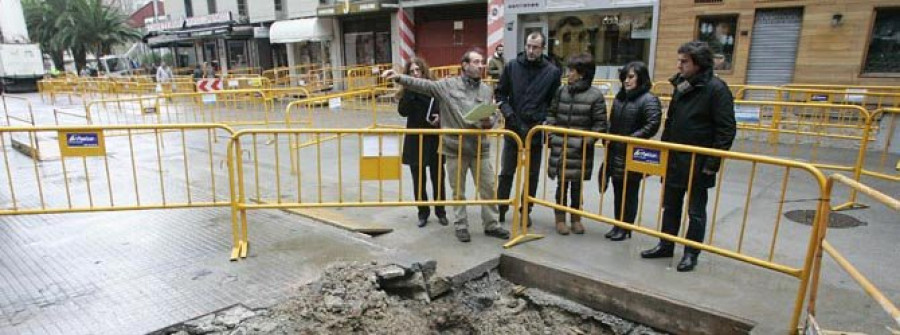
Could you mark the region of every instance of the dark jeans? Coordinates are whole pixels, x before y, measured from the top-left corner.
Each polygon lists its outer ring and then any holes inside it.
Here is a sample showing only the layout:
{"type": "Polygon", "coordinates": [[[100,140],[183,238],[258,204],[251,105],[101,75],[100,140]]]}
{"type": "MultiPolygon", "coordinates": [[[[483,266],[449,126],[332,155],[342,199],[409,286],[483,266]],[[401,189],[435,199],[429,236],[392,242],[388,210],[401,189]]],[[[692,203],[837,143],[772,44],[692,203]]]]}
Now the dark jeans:
{"type": "Polygon", "coordinates": [[[629,178],[626,186],[625,183],[625,179],[611,178],[612,180],[614,195],[614,211],[616,219],[625,222],[633,224],[635,222],[638,206],[638,200],[639,190],[642,180],[641,178],[629,178]],[[623,215],[623,210],[622,206],[623,202],[623,195],[624,197],[624,218],[623,215]]]}
{"type": "MultiPolygon", "coordinates": [[[[443,169],[440,169],[440,179],[438,173],[440,168],[436,165],[424,165],[420,167],[424,173],[421,179],[423,183],[420,198],[419,185],[419,165],[409,165],[413,181],[413,193],[417,201],[428,201],[428,191],[426,185],[430,175],[432,190],[432,195],[435,201],[442,201],[446,199],[445,193],[447,188],[442,185],[438,191],[439,186],[438,181],[442,183],[446,180],[443,169]]],[[[423,219],[427,219],[430,214],[429,206],[418,206],[418,218],[423,219]]],[[[435,205],[435,213],[437,217],[446,217],[445,207],[441,205],[435,205]]]]}
{"type": "MultiPolygon", "coordinates": [[[[557,187],[555,195],[555,198],[558,204],[563,206],[567,206],[567,194],[569,198],[568,207],[575,209],[581,209],[581,196],[582,180],[567,180],[563,183],[561,180],[557,182],[557,187]]],[[[557,214],[561,214],[566,212],[559,210],[553,210],[557,214]]]]}
{"type": "MultiPolygon", "coordinates": [[[[708,189],[703,187],[693,187],[689,196],[690,200],[688,211],[689,226],[685,237],[690,240],[702,243],[705,237],[706,219],[706,207],[708,200],[708,189]]],[[[687,188],[677,187],[673,187],[666,185],[664,191],[665,193],[663,203],[664,212],[663,215],[663,225],[662,229],[664,233],[677,236],[681,223],[681,218],[683,210],[684,197],[687,192],[687,188]]],[[[700,251],[694,248],[686,247],[684,252],[688,253],[699,254],[700,251]]],[[[672,245],[672,242],[661,240],[661,243],[672,245]]]]}
{"type": "MultiPolygon", "coordinates": [[[[498,194],[498,199],[509,199],[512,187],[515,177],[516,169],[518,165],[518,147],[515,141],[508,137],[504,137],[504,143],[501,155],[501,167],[499,175],[498,194]]],[[[531,156],[529,176],[529,186],[528,193],[532,198],[536,195],[538,184],[542,159],[543,147],[540,142],[534,142],[531,148],[531,156]]],[[[506,213],[508,209],[508,205],[500,205],[499,208],[500,213],[506,213]]],[[[529,205],[529,214],[534,205],[529,205]]]]}

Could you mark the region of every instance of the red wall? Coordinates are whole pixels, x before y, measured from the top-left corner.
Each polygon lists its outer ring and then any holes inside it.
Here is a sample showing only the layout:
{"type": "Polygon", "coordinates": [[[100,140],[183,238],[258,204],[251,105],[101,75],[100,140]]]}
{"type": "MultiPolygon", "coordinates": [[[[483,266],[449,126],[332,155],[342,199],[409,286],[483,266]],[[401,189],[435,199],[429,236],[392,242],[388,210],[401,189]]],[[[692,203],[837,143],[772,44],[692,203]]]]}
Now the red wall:
{"type": "Polygon", "coordinates": [[[416,53],[419,57],[423,57],[431,67],[451,65],[458,65],[463,53],[473,47],[478,47],[486,50],[487,39],[486,4],[471,5],[450,6],[417,10],[415,24],[416,53]],[[455,32],[453,28],[454,21],[463,21],[463,30],[455,32]],[[455,44],[453,35],[461,36],[461,44],[455,44]]]}
{"type": "MultiPolygon", "coordinates": [[[[154,13],[153,12],[153,2],[151,1],[130,15],[130,16],[127,22],[131,27],[136,28],[142,28],[145,26],[144,21],[145,18],[152,18],[154,13]]],[[[164,11],[163,1],[158,1],[158,8],[157,12],[159,16],[165,15],[165,9],[164,11]]]]}

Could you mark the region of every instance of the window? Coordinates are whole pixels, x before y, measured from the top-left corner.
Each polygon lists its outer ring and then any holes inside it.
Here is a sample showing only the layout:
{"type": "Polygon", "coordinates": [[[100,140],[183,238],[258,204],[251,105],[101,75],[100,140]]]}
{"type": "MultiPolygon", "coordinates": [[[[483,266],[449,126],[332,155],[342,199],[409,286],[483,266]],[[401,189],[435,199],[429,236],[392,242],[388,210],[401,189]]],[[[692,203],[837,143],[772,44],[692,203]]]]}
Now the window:
{"type": "Polygon", "coordinates": [[[216,0],[207,0],[208,12],[209,14],[213,14],[217,12],[216,4],[216,0]]]}
{"type": "Polygon", "coordinates": [[[276,12],[280,12],[283,11],[283,7],[282,0],[274,0],[274,4],[275,10],[276,12]]]}
{"type": "MultiPolygon", "coordinates": [[[[631,61],[642,61],[648,64],[650,52],[650,40],[652,28],[652,12],[648,10],[632,10],[628,11],[590,11],[571,13],[556,13],[548,15],[548,31],[547,52],[551,59],[563,66],[569,57],[582,53],[591,54],[598,67],[596,78],[618,78],[617,69],[631,61]]],[[[529,32],[543,30],[538,27],[528,27],[524,29],[523,41],[529,32]]]]}
{"type": "Polygon", "coordinates": [[[724,1],[722,0],[694,0],[694,3],[696,4],[700,4],[717,3],[721,3],[724,1]]]}
{"type": "Polygon", "coordinates": [[[185,14],[186,17],[193,17],[193,11],[192,4],[192,0],[184,0],[184,4],[185,14]]]}
{"type": "Polygon", "coordinates": [[[730,15],[726,16],[702,17],[698,19],[697,39],[708,43],[714,55],[714,70],[727,72],[732,70],[733,58],[734,52],[735,34],[737,26],[738,15],[730,15]]]}
{"type": "Polygon", "coordinates": [[[245,17],[249,16],[248,15],[247,2],[246,0],[237,0],[237,5],[238,15],[245,17]]]}
{"type": "Polygon", "coordinates": [[[885,73],[896,74],[900,73],[900,8],[880,8],[876,10],[876,16],[863,68],[863,73],[885,73]]]}

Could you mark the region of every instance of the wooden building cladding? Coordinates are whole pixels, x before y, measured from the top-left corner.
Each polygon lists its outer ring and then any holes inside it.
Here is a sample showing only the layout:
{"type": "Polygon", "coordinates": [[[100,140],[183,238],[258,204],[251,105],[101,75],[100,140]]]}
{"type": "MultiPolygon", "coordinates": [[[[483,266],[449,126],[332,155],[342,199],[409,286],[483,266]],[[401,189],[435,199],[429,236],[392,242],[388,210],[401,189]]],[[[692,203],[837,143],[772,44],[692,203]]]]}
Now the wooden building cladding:
{"type": "Polygon", "coordinates": [[[733,29],[733,40],[730,70],[716,72],[729,83],[738,84],[746,83],[749,64],[751,42],[754,31],[754,21],[757,11],[784,8],[802,8],[802,25],[797,46],[792,82],[799,83],[861,85],[900,85],[900,73],[863,73],[877,10],[898,9],[900,4],[897,0],[724,0],[716,3],[694,0],[660,0],[659,28],[654,76],[655,81],[664,80],[676,73],[677,49],[682,43],[696,39],[710,27],[701,25],[701,21],[709,18],[737,16],[736,25],[733,29]],[[835,26],[832,22],[836,15],[840,14],[840,23],[835,26]]]}

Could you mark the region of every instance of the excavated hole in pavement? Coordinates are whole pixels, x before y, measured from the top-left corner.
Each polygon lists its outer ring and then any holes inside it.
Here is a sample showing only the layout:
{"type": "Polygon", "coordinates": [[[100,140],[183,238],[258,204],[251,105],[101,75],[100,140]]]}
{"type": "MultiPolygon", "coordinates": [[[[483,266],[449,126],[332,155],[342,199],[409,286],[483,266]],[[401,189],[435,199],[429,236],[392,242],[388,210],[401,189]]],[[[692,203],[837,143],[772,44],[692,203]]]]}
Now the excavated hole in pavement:
{"type": "MultiPolygon", "coordinates": [[[[847,214],[830,212],[828,223],[828,227],[837,229],[858,227],[867,225],[867,223],[847,214]]],[[[795,222],[806,225],[812,225],[815,219],[816,214],[816,210],[793,210],[785,212],[784,216],[788,219],[795,222]]]]}
{"type": "Polygon", "coordinates": [[[168,334],[186,335],[193,334],[423,334],[665,334],[651,328],[594,310],[539,290],[515,285],[502,278],[495,269],[477,278],[453,287],[447,279],[434,276],[435,262],[405,268],[395,265],[381,265],[374,263],[336,263],[326,268],[321,278],[301,287],[283,302],[266,309],[251,310],[240,305],[203,316],[151,333],[155,335],[168,334]]]}

